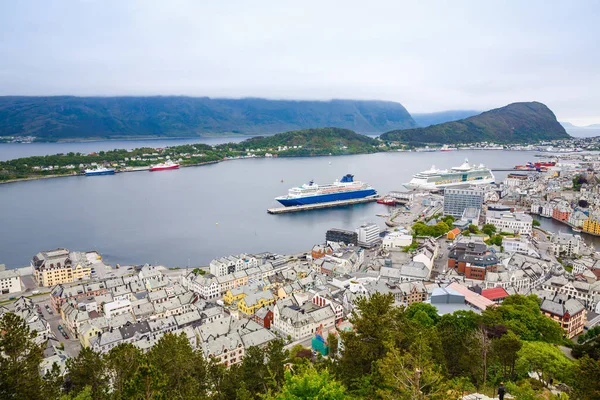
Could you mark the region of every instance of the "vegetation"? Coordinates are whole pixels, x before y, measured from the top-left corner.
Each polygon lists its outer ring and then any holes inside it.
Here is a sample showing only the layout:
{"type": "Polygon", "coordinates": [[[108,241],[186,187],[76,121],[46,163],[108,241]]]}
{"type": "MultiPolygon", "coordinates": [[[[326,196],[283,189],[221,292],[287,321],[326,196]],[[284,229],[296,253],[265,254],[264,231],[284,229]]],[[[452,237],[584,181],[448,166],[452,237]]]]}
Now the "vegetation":
{"type": "Polygon", "coordinates": [[[390,142],[449,144],[484,142],[483,141],[498,143],[518,143],[535,142],[543,140],[565,139],[570,137],[549,108],[543,104],[536,102],[515,103],[458,121],[443,123],[422,128],[398,130],[387,132],[381,135],[382,140],[390,142]]]}
{"type": "Polygon", "coordinates": [[[142,137],[193,137],[197,136],[243,134],[247,135],[266,134],[309,128],[335,126],[367,133],[377,133],[394,129],[409,128],[417,125],[402,105],[394,102],[343,100],[321,101],[300,101],[270,100],[254,98],[238,99],[213,99],[205,97],[87,97],[57,96],[53,97],[0,97],[0,132],[7,136],[36,136],[39,140],[52,141],[68,139],[142,137]]]}
{"type": "Polygon", "coordinates": [[[34,335],[19,317],[7,312],[0,321],[0,398],[65,400],[72,399],[245,399],[289,400],[306,399],[428,399],[433,400],[458,399],[466,392],[481,391],[487,394],[503,380],[509,392],[521,399],[555,399],[546,388],[551,380],[554,384],[563,383],[574,389],[573,396],[578,399],[597,399],[600,392],[600,362],[586,355],[577,360],[569,360],[555,345],[563,342],[561,327],[557,323],[541,314],[537,296],[509,296],[501,306],[485,310],[480,315],[470,311],[459,311],[441,316],[431,304],[417,303],[405,308],[394,307],[394,296],[375,293],[368,299],[360,297],[350,318],[355,330],[338,334],[344,349],[331,358],[313,357],[310,350],[296,344],[288,353],[280,340],[272,342],[264,349],[249,347],[242,363],[227,367],[203,357],[201,352],[192,349],[186,337],[166,334],[146,355],[130,344],[121,344],[103,355],[84,348],[77,357],[68,361],[67,375],[62,377],[56,368],[43,377],[37,373],[43,346],[34,345],[34,335]],[[537,372],[541,380],[530,380],[529,372],[537,372]]]}
{"type": "Polygon", "coordinates": [[[419,221],[412,226],[412,230],[415,236],[425,236],[438,237],[443,235],[447,233],[451,228],[447,223],[441,221],[436,224],[431,226],[427,225],[423,222],[419,221]]]}
{"type": "Polygon", "coordinates": [[[269,152],[281,157],[297,156],[334,155],[380,152],[377,140],[345,129],[331,128],[324,128],[282,133],[268,137],[255,137],[237,144],[231,143],[214,146],[195,144],[176,146],[163,149],[142,148],[131,150],[114,150],[88,154],[72,153],[22,158],[0,162],[0,181],[50,176],[59,176],[76,174],[92,165],[104,165],[122,169],[128,167],[144,167],[169,159],[176,160],[184,166],[215,162],[228,158],[243,157],[248,155],[263,156],[269,152]]]}
{"type": "Polygon", "coordinates": [[[580,191],[583,184],[587,184],[588,182],[584,175],[577,175],[572,179],[573,185],[573,190],[578,191],[580,191]]]}
{"type": "Polygon", "coordinates": [[[579,336],[577,340],[578,343],[580,344],[597,337],[600,335],[600,325],[598,325],[592,328],[591,328],[584,333],[579,336]]]}
{"type": "Polygon", "coordinates": [[[540,220],[539,222],[537,219],[532,219],[532,225],[533,227],[537,227],[541,226],[540,220]]]}

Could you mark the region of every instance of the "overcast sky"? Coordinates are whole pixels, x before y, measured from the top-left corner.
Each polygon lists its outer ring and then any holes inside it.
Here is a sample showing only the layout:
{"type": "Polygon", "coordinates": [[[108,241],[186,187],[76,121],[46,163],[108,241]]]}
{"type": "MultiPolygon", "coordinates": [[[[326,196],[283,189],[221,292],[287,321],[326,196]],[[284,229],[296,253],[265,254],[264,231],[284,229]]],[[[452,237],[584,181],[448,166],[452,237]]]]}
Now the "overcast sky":
{"type": "Polygon", "coordinates": [[[457,109],[485,110],[513,102],[537,100],[548,105],[561,120],[579,124],[600,123],[600,1],[397,1],[236,1],[170,0],[26,1],[0,1],[0,95],[180,95],[222,97],[257,97],[295,99],[325,99],[338,98],[390,100],[401,102],[411,113],[457,109]]]}

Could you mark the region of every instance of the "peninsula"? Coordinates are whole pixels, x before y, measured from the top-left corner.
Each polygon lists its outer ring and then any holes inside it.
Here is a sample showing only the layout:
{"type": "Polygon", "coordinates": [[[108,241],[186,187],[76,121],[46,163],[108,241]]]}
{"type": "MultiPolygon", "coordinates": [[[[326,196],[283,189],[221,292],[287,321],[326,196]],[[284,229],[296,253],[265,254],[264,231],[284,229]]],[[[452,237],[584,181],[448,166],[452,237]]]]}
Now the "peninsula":
{"type": "Polygon", "coordinates": [[[419,143],[452,144],[481,142],[485,141],[499,143],[531,143],[546,140],[568,139],[569,137],[564,128],[557,120],[553,112],[544,104],[537,102],[524,102],[510,104],[504,107],[492,110],[461,120],[434,125],[423,128],[396,130],[382,134],[381,139],[387,141],[394,141],[406,143],[419,143]]]}

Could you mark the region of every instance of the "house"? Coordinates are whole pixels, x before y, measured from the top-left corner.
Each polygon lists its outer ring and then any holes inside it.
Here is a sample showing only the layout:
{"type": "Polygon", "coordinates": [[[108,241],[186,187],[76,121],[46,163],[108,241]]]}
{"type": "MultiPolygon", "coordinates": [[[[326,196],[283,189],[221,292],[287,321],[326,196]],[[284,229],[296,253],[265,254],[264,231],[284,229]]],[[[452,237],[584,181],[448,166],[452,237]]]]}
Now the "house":
{"type": "Polygon", "coordinates": [[[569,339],[582,333],[583,332],[586,318],[586,311],[584,305],[576,299],[569,299],[565,300],[566,296],[557,295],[552,299],[544,299],[540,307],[542,313],[552,319],[558,322],[565,331],[565,336],[569,339]]]}
{"type": "Polygon", "coordinates": [[[47,287],[67,283],[71,283],[83,279],[88,279],[91,274],[91,267],[86,264],[82,265],[78,261],[74,264],[71,259],[69,254],[69,250],[63,248],[59,248],[55,250],[41,252],[35,255],[32,260],[31,265],[33,269],[33,275],[36,282],[39,286],[47,287]]]}
{"type": "Polygon", "coordinates": [[[21,283],[21,279],[19,273],[15,270],[4,270],[4,264],[0,264],[0,294],[5,294],[21,292],[22,290],[21,283]]]}
{"type": "Polygon", "coordinates": [[[271,305],[276,301],[271,291],[265,290],[254,293],[252,293],[242,298],[237,304],[238,310],[247,315],[254,315],[255,311],[265,306],[271,305]]]}
{"type": "Polygon", "coordinates": [[[564,232],[560,232],[557,234],[552,236],[552,242],[554,245],[554,255],[559,258],[562,255],[569,257],[576,256],[580,254],[580,248],[581,238],[580,236],[564,232]]]}
{"type": "Polygon", "coordinates": [[[468,279],[473,279],[484,280],[488,272],[496,272],[500,262],[496,255],[490,251],[485,243],[469,241],[470,242],[460,242],[454,245],[450,250],[448,256],[448,267],[456,270],[459,274],[463,274],[468,279]]]}
{"type": "Polygon", "coordinates": [[[447,237],[449,240],[453,240],[458,237],[461,233],[461,230],[458,228],[454,228],[447,233],[447,237]]]}
{"type": "Polygon", "coordinates": [[[273,319],[273,312],[272,307],[263,307],[254,312],[253,320],[266,329],[270,329],[273,319]]]}
{"type": "Polygon", "coordinates": [[[331,307],[327,306],[323,307],[319,307],[310,302],[304,304],[299,306],[289,299],[287,299],[277,303],[274,308],[273,328],[285,335],[289,335],[294,340],[306,339],[312,336],[318,327],[322,326],[324,330],[334,326],[335,322],[335,314],[331,307]]]}

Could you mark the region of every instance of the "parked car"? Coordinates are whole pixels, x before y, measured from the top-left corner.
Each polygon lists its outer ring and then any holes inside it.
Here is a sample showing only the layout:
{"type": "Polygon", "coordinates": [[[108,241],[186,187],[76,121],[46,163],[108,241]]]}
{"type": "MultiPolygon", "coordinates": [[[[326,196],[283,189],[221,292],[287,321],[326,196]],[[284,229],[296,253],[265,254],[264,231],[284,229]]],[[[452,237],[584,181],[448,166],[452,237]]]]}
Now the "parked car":
{"type": "Polygon", "coordinates": [[[62,325],[59,324],[57,328],[58,328],[59,331],[63,332],[63,328],[62,325]]]}
{"type": "Polygon", "coordinates": [[[64,338],[68,340],[69,338],[69,337],[66,332],[63,331],[62,334],[64,338]]]}

